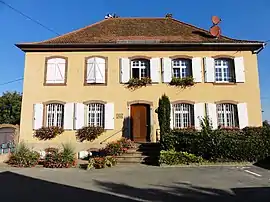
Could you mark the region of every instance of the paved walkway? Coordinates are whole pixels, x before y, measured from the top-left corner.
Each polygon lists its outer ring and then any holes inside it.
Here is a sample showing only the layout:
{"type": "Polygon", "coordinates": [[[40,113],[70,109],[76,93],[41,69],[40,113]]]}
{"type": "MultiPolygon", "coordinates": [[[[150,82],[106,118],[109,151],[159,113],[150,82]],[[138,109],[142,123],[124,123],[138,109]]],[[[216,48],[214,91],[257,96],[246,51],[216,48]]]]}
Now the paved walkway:
{"type": "Polygon", "coordinates": [[[140,166],[132,166],[120,166],[105,169],[88,171],[77,169],[56,169],[34,168],[30,169],[10,168],[0,168],[0,178],[1,186],[0,190],[1,196],[1,201],[9,201],[14,202],[18,201],[53,202],[95,201],[103,202],[107,201],[111,202],[118,201],[167,201],[188,201],[219,201],[258,201],[262,202],[270,200],[270,171],[261,169],[256,167],[212,167],[186,168],[173,167],[167,168],[140,166]]]}

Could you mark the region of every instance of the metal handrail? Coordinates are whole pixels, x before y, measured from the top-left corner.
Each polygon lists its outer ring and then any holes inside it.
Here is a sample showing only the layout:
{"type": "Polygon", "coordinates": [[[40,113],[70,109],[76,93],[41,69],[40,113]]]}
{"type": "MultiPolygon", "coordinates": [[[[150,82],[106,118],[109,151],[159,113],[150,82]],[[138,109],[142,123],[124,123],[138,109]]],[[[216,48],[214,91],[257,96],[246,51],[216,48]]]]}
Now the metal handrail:
{"type": "Polygon", "coordinates": [[[124,132],[129,128],[125,128],[123,129],[122,129],[116,132],[102,141],[99,143],[101,144],[105,142],[106,141],[120,132],[124,132]]]}

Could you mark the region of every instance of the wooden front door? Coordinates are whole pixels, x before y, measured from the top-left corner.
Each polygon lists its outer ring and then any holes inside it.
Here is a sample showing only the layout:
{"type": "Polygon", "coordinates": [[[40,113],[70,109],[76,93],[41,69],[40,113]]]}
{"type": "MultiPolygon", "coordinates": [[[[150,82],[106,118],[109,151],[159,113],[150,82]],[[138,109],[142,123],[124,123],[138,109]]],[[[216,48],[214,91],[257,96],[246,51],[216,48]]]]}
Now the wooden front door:
{"type": "Polygon", "coordinates": [[[135,105],[131,105],[131,136],[133,140],[133,141],[140,142],[144,142],[149,141],[150,137],[149,131],[150,123],[150,109],[149,105],[139,104],[133,104],[135,105]]]}

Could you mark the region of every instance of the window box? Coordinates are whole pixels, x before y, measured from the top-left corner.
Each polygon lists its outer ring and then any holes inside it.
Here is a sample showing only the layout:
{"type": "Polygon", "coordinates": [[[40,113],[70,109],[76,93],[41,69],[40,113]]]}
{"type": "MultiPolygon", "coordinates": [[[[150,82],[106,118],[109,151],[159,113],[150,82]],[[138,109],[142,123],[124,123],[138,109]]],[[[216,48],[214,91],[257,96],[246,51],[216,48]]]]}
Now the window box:
{"type": "Polygon", "coordinates": [[[173,77],[170,83],[168,84],[170,85],[184,88],[189,87],[194,85],[194,79],[193,77],[177,78],[173,77]]]}
{"type": "Polygon", "coordinates": [[[138,78],[132,78],[128,81],[127,86],[127,88],[135,89],[148,85],[146,84],[151,84],[152,82],[151,78],[148,77],[144,77],[140,79],[138,78]]]}

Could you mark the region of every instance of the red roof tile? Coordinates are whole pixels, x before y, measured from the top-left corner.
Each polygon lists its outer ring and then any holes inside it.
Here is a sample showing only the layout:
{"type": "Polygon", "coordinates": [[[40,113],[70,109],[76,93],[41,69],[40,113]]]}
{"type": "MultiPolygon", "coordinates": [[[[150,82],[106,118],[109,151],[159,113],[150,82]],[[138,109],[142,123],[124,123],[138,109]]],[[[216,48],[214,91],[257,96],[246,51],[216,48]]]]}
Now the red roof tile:
{"type": "Polygon", "coordinates": [[[152,40],[152,42],[161,43],[232,43],[261,43],[263,42],[256,41],[238,40],[222,36],[217,39],[215,37],[211,36],[209,32],[205,30],[183,22],[169,18],[110,18],[71,32],[48,40],[32,43],[27,43],[25,44],[42,45],[52,45],[93,44],[105,44],[124,43],[124,40],[137,40],[138,43],[142,42],[141,40],[147,41],[152,40]]]}

